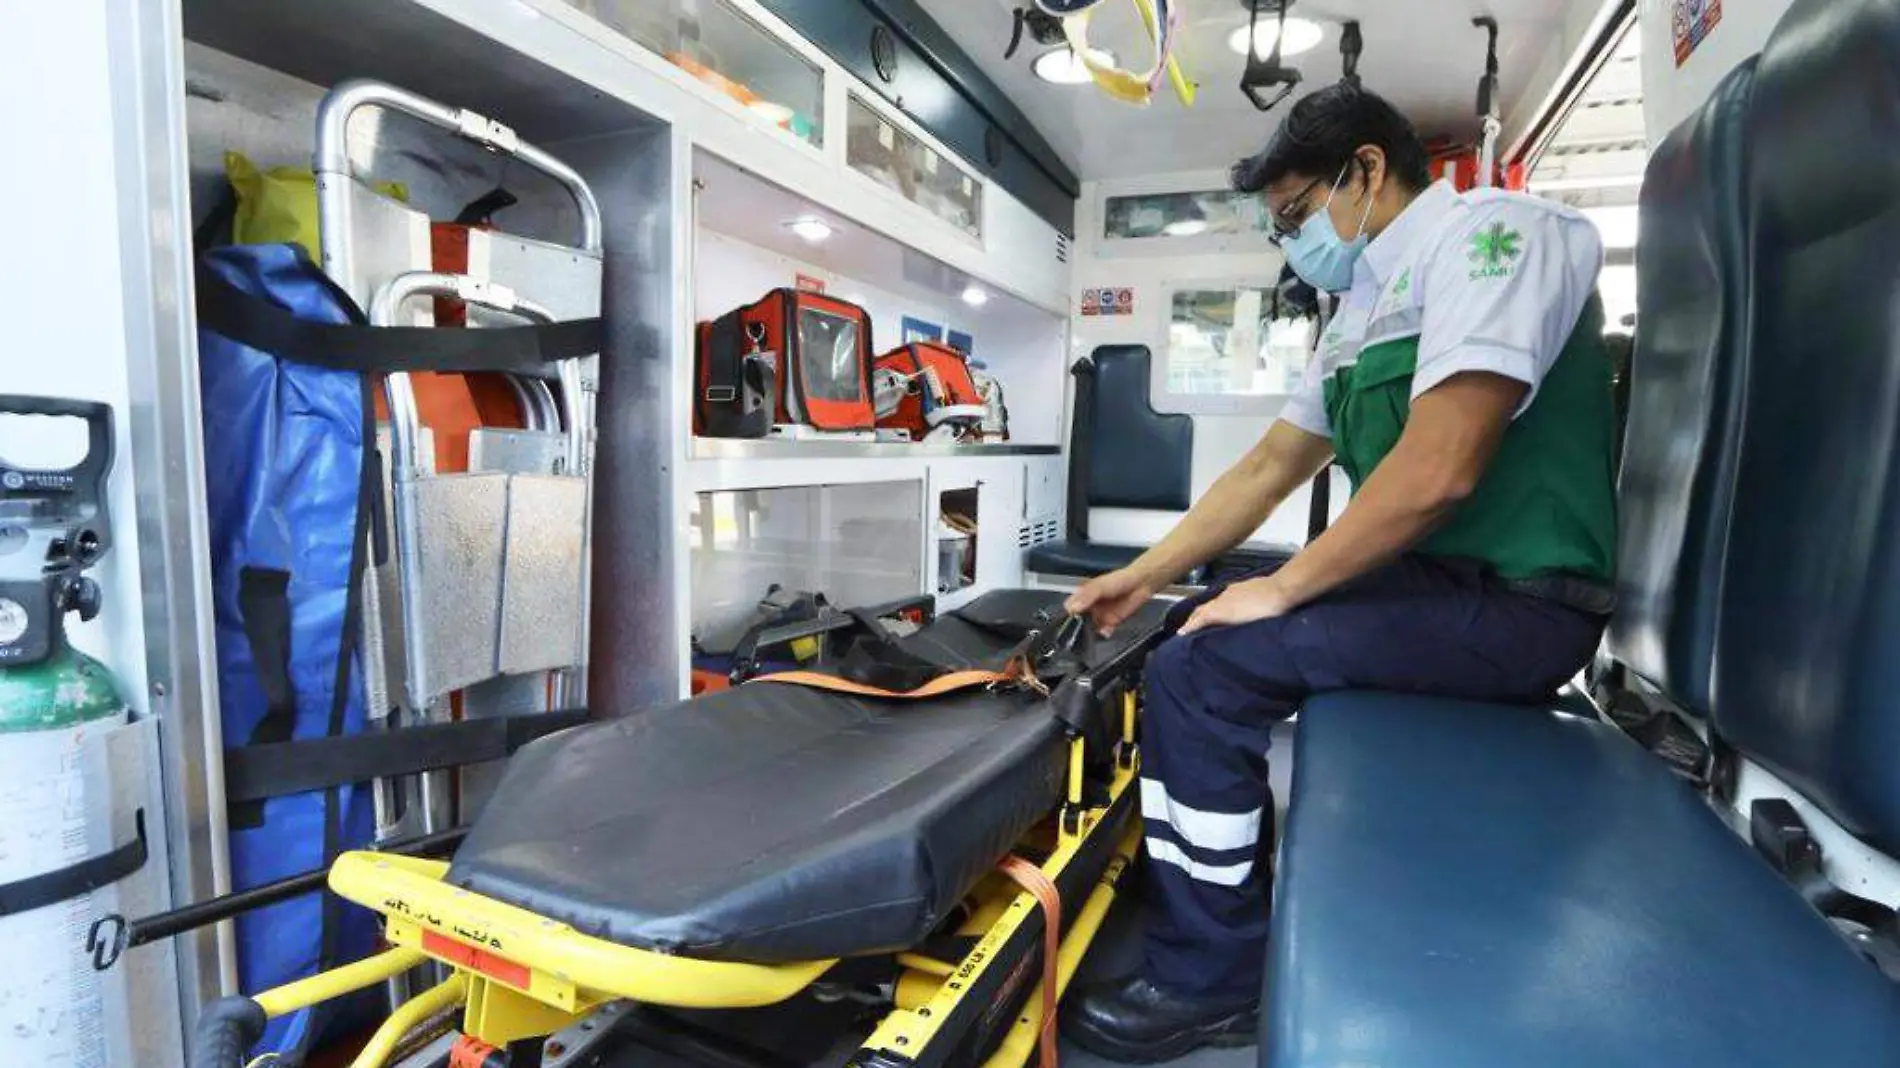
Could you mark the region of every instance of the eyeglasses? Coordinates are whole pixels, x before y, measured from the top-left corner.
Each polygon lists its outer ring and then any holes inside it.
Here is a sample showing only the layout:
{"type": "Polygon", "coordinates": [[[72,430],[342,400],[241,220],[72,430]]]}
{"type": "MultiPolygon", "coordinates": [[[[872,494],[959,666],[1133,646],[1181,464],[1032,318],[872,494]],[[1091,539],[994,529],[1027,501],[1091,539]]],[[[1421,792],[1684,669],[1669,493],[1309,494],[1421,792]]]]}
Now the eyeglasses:
{"type": "Polygon", "coordinates": [[[1313,209],[1306,203],[1319,185],[1323,184],[1323,179],[1314,179],[1282,208],[1271,214],[1269,240],[1276,247],[1299,236],[1304,224],[1313,214],[1313,209]]]}

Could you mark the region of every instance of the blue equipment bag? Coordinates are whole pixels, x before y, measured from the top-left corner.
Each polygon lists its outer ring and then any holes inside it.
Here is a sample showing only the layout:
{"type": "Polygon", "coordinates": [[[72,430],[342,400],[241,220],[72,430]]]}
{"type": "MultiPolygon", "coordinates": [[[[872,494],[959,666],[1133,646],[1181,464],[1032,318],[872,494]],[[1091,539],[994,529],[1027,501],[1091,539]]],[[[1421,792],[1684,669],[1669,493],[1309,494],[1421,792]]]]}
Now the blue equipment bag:
{"type": "MultiPolygon", "coordinates": [[[[357,641],[369,498],[379,476],[364,445],[374,441],[365,375],[291,362],[204,328],[199,346],[221,721],[226,748],[362,733],[367,720],[357,641]]],[[[367,786],[352,784],[238,804],[229,811],[233,890],[247,889],[323,867],[341,850],[365,847],[373,839],[373,813],[367,786]]],[[[330,894],[309,894],[237,917],[240,988],[258,992],[368,954],[377,942],[373,918],[359,910],[344,910],[330,894]]],[[[360,313],[295,245],[256,245],[218,248],[203,255],[203,271],[304,319],[339,324],[361,321],[360,313]]],[[[324,1026],[313,1008],[271,1021],[259,1046],[299,1063],[324,1026]]]]}
{"type": "MultiPolygon", "coordinates": [[[[363,581],[370,551],[381,564],[388,541],[380,516],[382,463],[376,454],[372,375],[397,371],[534,373],[555,362],[601,351],[600,319],[478,330],[367,326],[364,314],[295,244],[224,246],[201,254],[197,272],[200,370],[222,732],[225,744],[233,888],[240,891],[328,867],[339,852],[368,846],[374,835],[372,799],[357,767],[324,747],[324,740],[364,733],[368,719],[358,647],[363,581]]],[[[251,995],[367,956],[378,942],[374,915],[315,892],[237,917],[240,988],[251,995]]],[[[334,1002],[271,1021],[257,1050],[278,1053],[282,1068],[299,1067],[341,1004],[334,1002]]],[[[392,753],[402,744],[397,730],[387,738],[392,753]]]]}

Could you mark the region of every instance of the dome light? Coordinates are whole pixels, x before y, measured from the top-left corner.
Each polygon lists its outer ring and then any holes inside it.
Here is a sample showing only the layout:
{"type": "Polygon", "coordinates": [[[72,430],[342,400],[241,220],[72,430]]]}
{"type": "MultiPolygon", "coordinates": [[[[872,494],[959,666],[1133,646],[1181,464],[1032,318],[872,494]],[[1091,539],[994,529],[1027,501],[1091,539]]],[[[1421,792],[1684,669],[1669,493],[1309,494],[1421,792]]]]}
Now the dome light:
{"type": "Polygon", "coordinates": [[[833,227],[823,220],[814,216],[806,216],[791,221],[785,224],[794,234],[810,244],[819,244],[829,239],[835,232],[833,227]]]}
{"type": "MultiPolygon", "coordinates": [[[[1290,16],[1285,19],[1286,35],[1281,55],[1284,59],[1312,50],[1323,40],[1324,31],[1320,24],[1302,17],[1290,16]]],[[[1263,58],[1271,55],[1279,33],[1280,21],[1277,16],[1270,18],[1264,14],[1253,29],[1253,52],[1263,58]]],[[[1236,53],[1246,56],[1249,52],[1249,27],[1242,25],[1229,36],[1229,47],[1236,53]]]]}
{"type": "MultiPolygon", "coordinates": [[[[1033,62],[1032,69],[1035,75],[1045,81],[1059,85],[1083,85],[1092,82],[1092,76],[1088,68],[1069,47],[1059,47],[1042,54],[1033,62]]],[[[1116,64],[1116,56],[1107,49],[1090,49],[1090,55],[1099,65],[1112,66],[1116,64]]]]}

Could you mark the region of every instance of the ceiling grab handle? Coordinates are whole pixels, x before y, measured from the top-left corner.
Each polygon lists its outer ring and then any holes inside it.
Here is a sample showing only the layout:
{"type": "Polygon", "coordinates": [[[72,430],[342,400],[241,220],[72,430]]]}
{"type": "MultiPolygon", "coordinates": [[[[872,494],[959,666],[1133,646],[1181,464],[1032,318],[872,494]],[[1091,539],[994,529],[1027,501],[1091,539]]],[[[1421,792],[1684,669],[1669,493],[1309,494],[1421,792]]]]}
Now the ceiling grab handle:
{"type": "Polygon", "coordinates": [[[1488,189],[1496,184],[1496,154],[1502,131],[1498,100],[1499,92],[1498,24],[1493,17],[1484,16],[1473,19],[1473,25],[1488,31],[1486,71],[1478,89],[1477,112],[1482,121],[1482,131],[1479,152],[1477,186],[1488,189]]]}
{"type": "Polygon", "coordinates": [[[1342,60],[1342,83],[1359,89],[1362,85],[1358,70],[1364,48],[1364,41],[1360,23],[1356,20],[1349,20],[1343,24],[1340,45],[1342,60]]]}
{"type": "Polygon", "coordinates": [[[1286,18],[1294,0],[1243,0],[1251,10],[1247,60],[1240,87],[1258,111],[1268,112],[1289,98],[1302,82],[1302,72],[1283,63],[1283,55],[1286,18]],[[1279,25],[1271,55],[1264,57],[1258,55],[1258,26],[1262,8],[1276,10],[1279,25]],[[1262,90],[1279,86],[1279,93],[1269,96],[1262,90]]]}

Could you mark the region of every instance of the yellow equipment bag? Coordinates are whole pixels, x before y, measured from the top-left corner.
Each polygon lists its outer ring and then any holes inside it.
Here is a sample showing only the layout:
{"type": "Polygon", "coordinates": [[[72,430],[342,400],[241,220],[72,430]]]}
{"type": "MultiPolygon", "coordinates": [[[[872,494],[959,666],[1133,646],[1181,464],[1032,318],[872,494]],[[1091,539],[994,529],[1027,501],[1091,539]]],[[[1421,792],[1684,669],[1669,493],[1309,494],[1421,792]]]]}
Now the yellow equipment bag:
{"type": "MultiPolygon", "coordinates": [[[[315,177],[308,167],[283,166],[262,170],[240,152],[227,151],[224,158],[226,175],[237,199],[232,238],[235,244],[265,244],[288,243],[300,245],[313,261],[321,262],[315,177]]],[[[376,185],[379,192],[401,201],[407,201],[407,189],[401,183],[387,182],[376,185]]]]}

